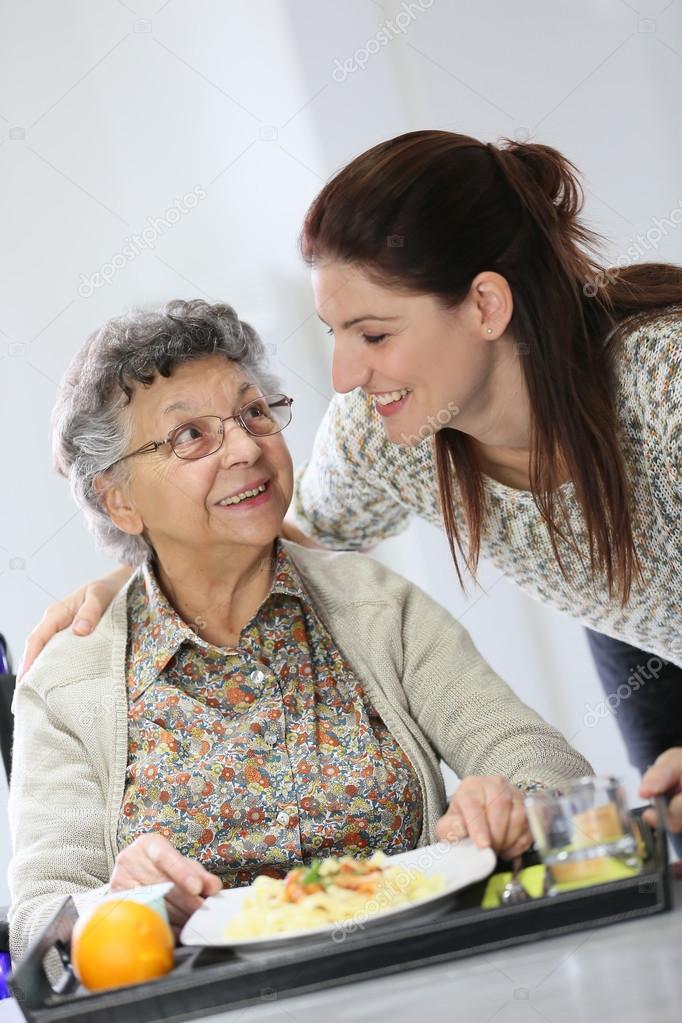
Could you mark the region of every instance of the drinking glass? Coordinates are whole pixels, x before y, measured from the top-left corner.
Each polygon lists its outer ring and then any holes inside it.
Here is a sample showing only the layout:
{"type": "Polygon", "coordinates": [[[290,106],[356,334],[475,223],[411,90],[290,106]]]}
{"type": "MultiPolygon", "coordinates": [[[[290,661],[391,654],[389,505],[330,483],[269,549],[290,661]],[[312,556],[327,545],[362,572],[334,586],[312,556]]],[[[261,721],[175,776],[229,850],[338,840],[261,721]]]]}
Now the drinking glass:
{"type": "Polygon", "coordinates": [[[642,865],[623,788],[619,779],[609,776],[580,778],[569,783],[559,792],[540,791],[527,794],[525,804],[532,833],[542,859],[549,871],[552,886],[550,893],[568,887],[604,882],[639,872],[642,865]]]}

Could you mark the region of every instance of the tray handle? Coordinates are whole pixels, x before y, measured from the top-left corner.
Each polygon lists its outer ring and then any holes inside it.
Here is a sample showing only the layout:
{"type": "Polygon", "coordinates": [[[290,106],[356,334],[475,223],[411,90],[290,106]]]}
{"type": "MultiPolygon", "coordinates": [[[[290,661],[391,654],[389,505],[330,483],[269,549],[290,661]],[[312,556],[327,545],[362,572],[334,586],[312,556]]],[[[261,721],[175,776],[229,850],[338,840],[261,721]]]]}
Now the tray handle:
{"type": "Polygon", "coordinates": [[[29,948],[26,954],[14,969],[9,978],[10,989],[21,1005],[29,1009],[44,1007],[53,995],[65,995],[73,992],[79,986],[70,961],[70,941],[73,928],[78,918],[78,911],[70,895],[65,900],[47,927],[29,948]],[[53,976],[61,963],[62,970],[53,983],[48,975],[48,969],[53,976]],[[51,955],[51,962],[46,969],[46,958],[51,955]]]}

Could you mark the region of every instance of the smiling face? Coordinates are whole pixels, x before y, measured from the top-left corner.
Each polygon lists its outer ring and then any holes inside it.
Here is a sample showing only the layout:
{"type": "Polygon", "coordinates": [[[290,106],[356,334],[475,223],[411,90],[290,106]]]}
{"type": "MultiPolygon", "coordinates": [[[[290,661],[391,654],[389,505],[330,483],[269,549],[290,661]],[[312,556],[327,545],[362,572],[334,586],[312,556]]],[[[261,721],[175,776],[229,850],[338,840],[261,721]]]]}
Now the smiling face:
{"type": "MultiPolygon", "coordinates": [[[[278,535],[293,492],[293,473],[291,457],[281,434],[252,437],[237,422],[227,422],[221,449],[196,461],[177,458],[168,443],[154,452],[142,454],[126,461],[132,476],[126,485],[110,487],[101,497],[114,523],[127,533],[145,533],[161,561],[175,553],[222,556],[239,547],[266,548],[278,535]],[[256,495],[234,504],[234,497],[250,490],[263,490],[256,495]]],[[[230,416],[262,393],[240,366],[217,354],[178,366],[168,378],[157,376],[149,387],[135,386],[128,410],[134,429],[128,450],[133,451],[152,440],[162,440],[170,431],[198,415],[230,416]]]]}
{"type": "Polygon", "coordinates": [[[512,314],[505,293],[506,283],[496,274],[480,274],[472,283],[468,297],[455,308],[446,308],[432,295],[405,293],[376,284],[358,268],[332,261],[316,264],[311,275],[319,315],[334,333],[333,385],[342,394],[359,387],[375,398],[375,406],[389,438],[393,443],[415,445],[446,425],[463,430],[472,429],[485,408],[487,387],[493,370],[495,355],[491,341],[501,336],[512,314]]]}

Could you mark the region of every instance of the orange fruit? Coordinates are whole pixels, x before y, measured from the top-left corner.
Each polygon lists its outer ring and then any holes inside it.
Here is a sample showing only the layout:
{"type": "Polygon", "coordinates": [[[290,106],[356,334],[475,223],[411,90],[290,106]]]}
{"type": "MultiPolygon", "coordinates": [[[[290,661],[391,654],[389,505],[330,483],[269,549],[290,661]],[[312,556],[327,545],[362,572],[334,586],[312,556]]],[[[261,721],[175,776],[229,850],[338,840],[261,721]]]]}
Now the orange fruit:
{"type": "Polygon", "coordinates": [[[126,899],[112,899],[101,904],[90,914],[77,920],[72,933],[71,959],[77,977],[88,990],[98,990],[135,984],[157,978],[171,971],[174,961],[174,938],[170,927],[161,916],[147,905],[126,899]]]}

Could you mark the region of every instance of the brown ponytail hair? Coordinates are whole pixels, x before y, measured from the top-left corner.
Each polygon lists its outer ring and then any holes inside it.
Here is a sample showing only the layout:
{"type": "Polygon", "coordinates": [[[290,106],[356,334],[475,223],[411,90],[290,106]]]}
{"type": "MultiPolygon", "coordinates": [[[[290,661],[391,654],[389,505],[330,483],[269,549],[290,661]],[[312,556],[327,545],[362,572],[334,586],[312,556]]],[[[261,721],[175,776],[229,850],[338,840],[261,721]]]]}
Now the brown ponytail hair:
{"type": "MultiPolygon", "coordinates": [[[[656,316],[668,306],[682,304],[682,269],[666,264],[643,264],[608,271],[596,261],[600,239],[579,221],[584,198],[575,168],[556,148],[504,139],[499,147],[449,132],[431,130],[408,133],[373,147],[341,170],[324,188],[308,209],[301,236],[301,252],[308,263],[328,258],[358,266],[379,284],[434,296],[450,308],[464,300],[477,273],[492,269],[508,280],[515,308],[508,328],[518,348],[532,411],[530,485],[561,571],[567,576],[558,547],[560,541],[579,553],[576,537],[566,534],[565,506],[559,489],[562,469],[570,474],[583,515],[589,547],[589,570],[605,576],[610,597],[616,592],[625,605],[638,567],[633,538],[628,489],[613,400],[615,346],[624,326],[656,316]]],[[[478,564],[485,507],[483,478],[471,437],[449,427],[436,433],[435,446],[441,512],[458,576],[462,583],[459,555],[473,575],[478,564]],[[460,491],[463,522],[452,496],[455,481],[460,491]],[[463,527],[469,536],[466,551],[463,543],[463,527]]]]}

